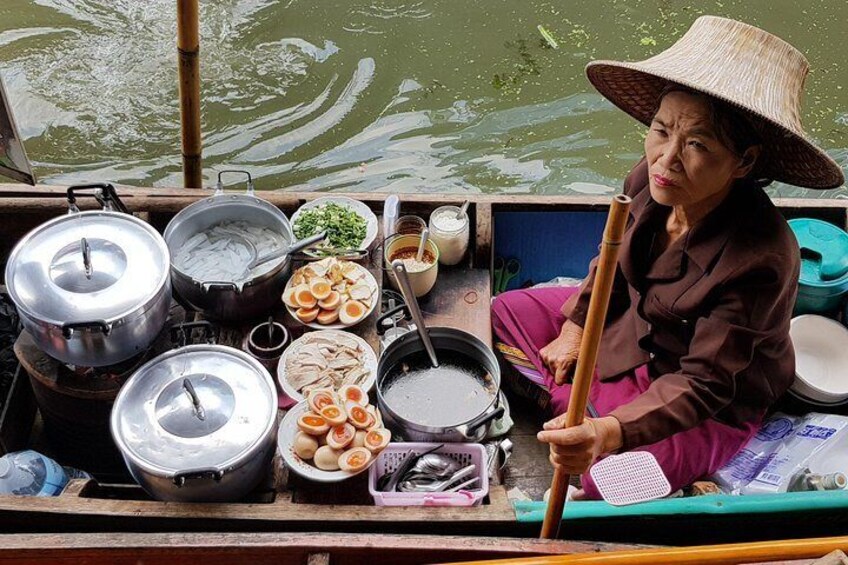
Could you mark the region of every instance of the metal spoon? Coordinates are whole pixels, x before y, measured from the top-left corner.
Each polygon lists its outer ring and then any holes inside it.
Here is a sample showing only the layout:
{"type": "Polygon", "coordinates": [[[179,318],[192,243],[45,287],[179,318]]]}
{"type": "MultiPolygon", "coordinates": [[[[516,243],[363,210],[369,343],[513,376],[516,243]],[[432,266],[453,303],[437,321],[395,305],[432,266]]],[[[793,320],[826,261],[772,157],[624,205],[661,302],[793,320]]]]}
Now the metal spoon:
{"type": "Polygon", "coordinates": [[[475,483],[480,480],[478,476],[473,478],[448,489],[443,492],[456,492],[465,488],[475,483]]]}
{"type": "Polygon", "coordinates": [[[462,205],[460,209],[456,215],[456,219],[461,219],[467,214],[467,210],[470,204],[470,200],[466,200],[462,205]]]}
{"type": "Polygon", "coordinates": [[[447,479],[439,481],[427,481],[423,482],[407,480],[402,481],[397,488],[402,492],[440,492],[456,482],[468,476],[476,471],[477,466],[472,464],[462,468],[447,479]]]}
{"type": "Polygon", "coordinates": [[[392,268],[401,288],[404,300],[408,307],[430,360],[433,368],[439,368],[439,362],[435,350],[424,322],[423,317],[406,271],[405,264],[399,259],[392,261],[392,268]]]}
{"type": "Polygon", "coordinates": [[[382,475],[378,480],[377,485],[379,490],[383,492],[394,492],[399,481],[420,458],[426,455],[441,449],[445,445],[441,444],[419,455],[415,455],[413,451],[410,450],[405,457],[394,471],[382,475]]]}
{"type": "Polygon", "coordinates": [[[423,475],[431,475],[435,479],[444,479],[449,477],[454,473],[461,468],[459,463],[447,456],[435,453],[421,456],[410,470],[410,473],[419,473],[423,475]]]}
{"type": "Polygon", "coordinates": [[[421,233],[419,245],[417,250],[416,259],[417,263],[422,261],[425,248],[427,241],[429,237],[429,232],[428,228],[424,228],[421,233]]]}

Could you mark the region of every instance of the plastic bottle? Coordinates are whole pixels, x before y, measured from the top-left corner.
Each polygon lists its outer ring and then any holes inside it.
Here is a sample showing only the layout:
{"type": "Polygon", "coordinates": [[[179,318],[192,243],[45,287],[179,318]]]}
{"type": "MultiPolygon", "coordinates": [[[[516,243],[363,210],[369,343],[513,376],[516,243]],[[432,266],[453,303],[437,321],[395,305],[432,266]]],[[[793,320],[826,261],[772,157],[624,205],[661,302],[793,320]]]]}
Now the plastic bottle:
{"type": "Polygon", "coordinates": [[[809,468],[805,468],[803,471],[797,474],[790,480],[790,484],[787,490],[790,492],[822,490],[844,490],[848,484],[848,479],[842,472],[836,472],[828,474],[816,474],[811,472],[809,468]]]}
{"type": "Polygon", "coordinates": [[[389,195],[384,202],[383,219],[383,237],[387,238],[395,232],[395,223],[398,217],[399,211],[399,199],[397,195],[389,195]]]}
{"type": "Polygon", "coordinates": [[[38,496],[54,496],[60,494],[69,480],[69,474],[75,478],[91,478],[86,472],[68,468],[69,472],[55,461],[33,450],[27,450],[8,454],[0,458],[0,494],[8,494],[38,496]]]}

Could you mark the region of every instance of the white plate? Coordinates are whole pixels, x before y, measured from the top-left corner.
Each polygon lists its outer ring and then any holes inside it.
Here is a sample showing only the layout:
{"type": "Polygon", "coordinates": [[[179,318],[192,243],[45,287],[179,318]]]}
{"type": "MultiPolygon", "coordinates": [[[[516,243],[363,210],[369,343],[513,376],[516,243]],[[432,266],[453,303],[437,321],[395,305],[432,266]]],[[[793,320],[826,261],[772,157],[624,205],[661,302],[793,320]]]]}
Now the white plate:
{"type": "MultiPolygon", "coordinates": [[[[330,203],[334,203],[351,209],[366,221],[366,232],[365,237],[358,249],[361,251],[367,250],[376,239],[378,231],[378,221],[376,216],[367,205],[359,201],[343,196],[329,196],[316,199],[306,203],[299,208],[291,217],[291,224],[293,229],[299,217],[303,211],[330,203]]],[[[313,256],[320,256],[307,250],[303,253],[313,256]]]]}
{"type": "Polygon", "coordinates": [[[289,382],[286,373],[286,362],[288,357],[296,352],[301,347],[306,336],[313,336],[319,333],[326,334],[329,336],[340,333],[355,340],[360,346],[364,352],[364,368],[369,370],[370,374],[366,378],[361,387],[366,393],[370,392],[376,381],[378,360],[376,354],[371,346],[363,339],[355,334],[333,330],[323,330],[316,332],[310,332],[305,334],[290,344],[286,349],[280,359],[277,368],[277,380],[284,393],[290,398],[296,402],[302,402],[304,399],[303,395],[294,388],[289,382]]]}
{"type": "MultiPolygon", "coordinates": [[[[343,329],[355,326],[369,317],[372,313],[380,300],[379,295],[379,287],[373,275],[364,267],[358,263],[354,263],[358,270],[365,273],[364,283],[372,289],[371,302],[370,306],[362,318],[352,324],[347,325],[338,321],[332,324],[320,324],[317,320],[307,323],[301,321],[295,314],[296,310],[284,303],[287,310],[294,320],[301,324],[312,328],[321,330],[326,329],[343,329]]],[[[294,277],[292,276],[288,281],[284,290],[283,297],[292,285],[292,281],[294,277]]]]}
{"type": "Polygon", "coordinates": [[[378,456],[373,456],[368,465],[358,472],[336,471],[324,471],[297,456],[293,448],[294,439],[298,431],[297,421],[300,416],[310,410],[306,401],[302,401],[289,410],[281,422],[278,430],[277,439],[278,449],[284,461],[289,468],[300,476],[317,482],[332,483],[343,481],[365,471],[376,462],[378,456]]]}

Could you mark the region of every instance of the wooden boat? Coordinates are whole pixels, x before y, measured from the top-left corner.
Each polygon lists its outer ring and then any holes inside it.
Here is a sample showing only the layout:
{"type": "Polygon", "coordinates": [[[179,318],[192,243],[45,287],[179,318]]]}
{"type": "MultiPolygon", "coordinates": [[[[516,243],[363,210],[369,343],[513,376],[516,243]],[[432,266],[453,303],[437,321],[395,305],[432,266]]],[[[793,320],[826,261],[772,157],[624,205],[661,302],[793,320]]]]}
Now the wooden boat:
{"type": "MultiPolygon", "coordinates": [[[[372,534],[389,535],[436,534],[440,536],[486,536],[509,557],[521,553],[552,553],[550,546],[520,545],[513,538],[536,538],[541,524],[542,502],[512,502],[507,492],[516,488],[536,501],[550,485],[551,473],[544,447],[534,439],[544,416],[528,401],[510,398],[515,426],[509,436],[516,445],[501,484],[493,485],[485,505],[471,508],[394,508],[373,506],[362,475],[332,489],[319,489],[286,474],[280,465],[266,489],[245,502],[234,504],[188,504],[153,502],[138,486],[74,480],[58,498],[0,497],[0,528],[9,533],[60,532],[290,532],[349,532],[349,540],[384,542],[372,534]]],[[[605,218],[609,197],[472,195],[472,249],[463,265],[441,270],[436,288],[422,304],[429,324],[460,327],[491,343],[489,306],[492,292],[491,273],[494,256],[522,258],[521,274],[510,283],[512,288],[562,275],[582,276],[596,249],[605,218]]],[[[660,501],[617,509],[600,501],[567,505],[564,537],[612,542],[679,544],[832,535],[846,532],[848,493],[803,493],[757,499],[713,496],[660,501]]],[[[16,185],[0,185],[0,210],[5,221],[0,222],[0,256],[5,257],[19,237],[38,224],[67,211],[64,188],[46,185],[31,189],[16,185]]],[[[120,188],[119,194],[128,208],[161,230],[178,210],[209,194],[199,190],[120,188]]],[[[847,227],[848,200],[777,200],[786,217],[816,217],[847,227]]],[[[17,409],[12,422],[7,411],[0,412],[0,438],[11,438],[0,444],[5,449],[21,448],[20,439],[6,430],[33,427],[32,410],[17,409]]],[[[403,195],[402,212],[426,215],[438,206],[463,200],[459,195],[403,195]]],[[[289,215],[305,201],[321,195],[316,193],[266,192],[261,195],[289,215]]],[[[55,369],[22,338],[16,346],[25,370],[47,372],[55,369]]],[[[27,407],[27,379],[21,373],[12,388],[14,407],[27,407]]],[[[346,194],[367,203],[379,214],[384,194],[346,194]]],[[[233,327],[224,332],[224,343],[239,344],[246,327],[233,327]]],[[[40,426],[36,417],[30,444],[40,445],[40,426]]],[[[376,346],[375,329],[369,326],[361,335],[376,346]]],[[[563,546],[557,553],[574,552],[575,547],[563,546]]],[[[442,547],[449,547],[453,538],[444,537],[442,547]]],[[[379,278],[381,271],[372,264],[371,269],[379,278]]]]}

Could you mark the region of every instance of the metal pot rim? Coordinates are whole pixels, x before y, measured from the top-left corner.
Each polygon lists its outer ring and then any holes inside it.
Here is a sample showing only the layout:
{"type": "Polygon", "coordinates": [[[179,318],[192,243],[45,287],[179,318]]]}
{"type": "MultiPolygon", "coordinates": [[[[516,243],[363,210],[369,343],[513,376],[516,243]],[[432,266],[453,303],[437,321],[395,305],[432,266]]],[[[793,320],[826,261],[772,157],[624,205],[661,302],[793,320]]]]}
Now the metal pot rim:
{"type": "MultiPolygon", "coordinates": [[[[375,387],[381,408],[389,412],[392,418],[415,431],[436,434],[442,434],[449,430],[459,430],[481,416],[495,411],[499,402],[500,382],[500,372],[493,372],[492,376],[496,380],[497,390],[492,400],[486,408],[474,416],[460,423],[444,426],[434,427],[416,423],[398,415],[385,400],[381,386],[385,376],[383,364],[383,360],[405,343],[415,341],[420,341],[420,337],[417,331],[410,331],[393,341],[381,355],[375,387]]],[[[484,349],[488,350],[487,346],[478,338],[469,332],[457,328],[445,327],[428,327],[432,338],[453,338],[468,339],[484,349]]],[[[465,431],[461,431],[462,435],[466,435],[465,431]]]]}
{"type": "MultiPolygon", "coordinates": [[[[58,224],[70,221],[75,221],[80,218],[101,216],[134,223],[141,228],[154,236],[159,251],[167,260],[167,264],[171,263],[170,252],[165,239],[151,225],[136,217],[129,214],[105,210],[89,210],[61,216],[51,219],[36,227],[19,240],[15,246],[7,261],[4,275],[9,295],[18,310],[32,320],[41,324],[60,327],[67,323],[92,321],[87,319],[77,320],[55,320],[34,312],[21,301],[14,283],[14,278],[10,275],[27,243],[37,235],[58,224]]],[[[105,323],[111,325],[130,317],[134,317],[148,311],[158,300],[159,296],[170,280],[170,270],[166,268],[161,274],[156,286],[135,306],[103,319],[105,323]]]]}
{"type": "MultiPolygon", "coordinates": [[[[120,415],[117,409],[119,402],[129,388],[125,382],[115,400],[110,416],[110,431],[117,448],[128,463],[136,466],[142,471],[156,476],[170,479],[197,469],[173,469],[154,464],[136,454],[134,450],[130,449],[122,434],[118,433],[120,415]]],[[[239,467],[249,462],[267,447],[267,443],[276,429],[275,425],[277,412],[276,408],[271,411],[271,416],[260,434],[237,454],[226,460],[207,467],[225,474],[231,469],[239,467]]],[[[155,364],[180,354],[201,351],[224,353],[235,356],[246,362],[259,373],[267,374],[267,370],[255,359],[241,350],[227,346],[215,344],[197,344],[175,348],[155,357],[137,369],[131,378],[155,364]]],[[[277,388],[269,376],[268,382],[275,395],[277,388]]],[[[273,406],[277,406],[275,397],[273,406]]]]}
{"type": "MultiPolygon", "coordinates": [[[[283,236],[288,236],[289,243],[294,242],[294,234],[290,221],[280,209],[269,202],[257,196],[242,194],[229,194],[225,193],[210,196],[193,203],[179,211],[169,222],[163,233],[163,238],[168,246],[169,240],[180,221],[190,216],[201,213],[206,209],[229,204],[237,204],[262,208],[279,217],[285,232],[283,236]]],[[[245,280],[239,287],[245,288],[259,284],[275,276],[290,263],[290,259],[287,255],[282,258],[278,265],[260,276],[245,280]]],[[[195,286],[201,286],[203,282],[188,275],[177,267],[172,260],[170,266],[172,272],[195,286]]]]}

